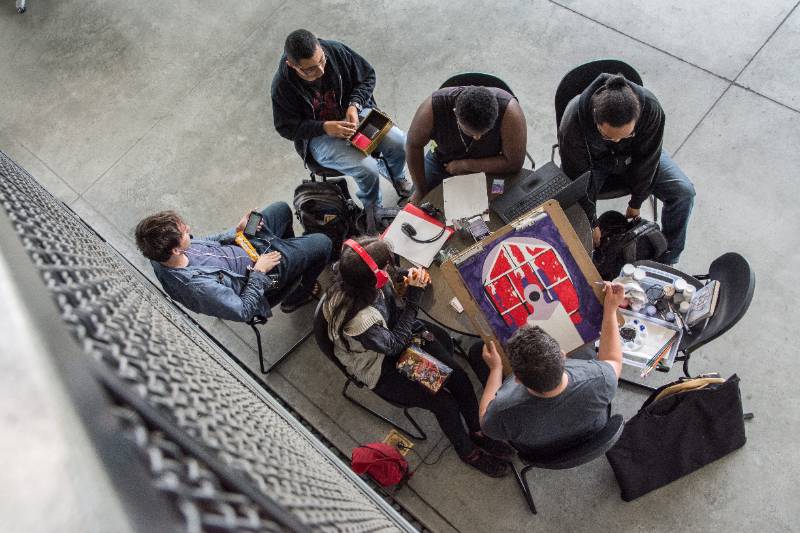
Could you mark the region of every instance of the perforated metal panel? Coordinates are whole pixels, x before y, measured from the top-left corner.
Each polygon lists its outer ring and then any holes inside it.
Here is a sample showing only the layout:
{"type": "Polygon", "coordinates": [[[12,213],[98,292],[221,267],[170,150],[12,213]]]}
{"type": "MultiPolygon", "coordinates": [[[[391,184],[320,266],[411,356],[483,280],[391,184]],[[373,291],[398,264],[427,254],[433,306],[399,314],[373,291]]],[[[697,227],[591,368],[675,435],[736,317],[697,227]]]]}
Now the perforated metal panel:
{"type": "Polygon", "coordinates": [[[303,526],[322,531],[382,531],[413,530],[412,526],[351,472],[278,404],[228,359],[226,355],[63,204],[41,187],[33,178],[0,151],[0,199],[31,261],[31,268],[37,268],[62,317],[85,356],[101,363],[92,366],[116,386],[109,388],[115,404],[103,407],[114,410],[121,434],[135,443],[156,489],[175,503],[187,531],[279,531],[303,526]],[[286,512],[293,520],[281,520],[279,514],[286,512]]]}

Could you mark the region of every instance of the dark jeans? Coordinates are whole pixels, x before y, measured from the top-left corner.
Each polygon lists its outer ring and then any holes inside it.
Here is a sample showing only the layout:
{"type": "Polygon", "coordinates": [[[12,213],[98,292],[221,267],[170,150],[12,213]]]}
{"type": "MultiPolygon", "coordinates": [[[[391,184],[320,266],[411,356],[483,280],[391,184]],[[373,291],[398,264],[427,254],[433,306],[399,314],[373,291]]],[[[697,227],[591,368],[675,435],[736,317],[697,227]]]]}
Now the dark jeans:
{"type": "Polygon", "coordinates": [[[424,346],[426,351],[453,369],[442,389],[434,395],[422,385],[412,381],[395,370],[393,360],[385,359],[383,373],[373,391],[387,401],[409,407],[419,407],[433,412],[445,436],[449,439],[459,456],[464,457],[475,448],[464,427],[464,421],[470,433],[480,431],[480,424],[478,412],[478,401],[468,376],[441,343],[435,341],[424,346]]]}
{"type": "Polygon", "coordinates": [[[278,291],[300,278],[300,284],[297,289],[283,299],[284,304],[291,305],[304,301],[312,291],[316,280],[328,263],[332,245],[327,236],[320,234],[312,234],[295,238],[292,223],[292,211],[285,202],[276,202],[264,208],[261,212],[264,218],[264,227],[257,232],[252,244],[260,254],[277,249],[283,256],[276,269],[278,276],[278,291]]]}

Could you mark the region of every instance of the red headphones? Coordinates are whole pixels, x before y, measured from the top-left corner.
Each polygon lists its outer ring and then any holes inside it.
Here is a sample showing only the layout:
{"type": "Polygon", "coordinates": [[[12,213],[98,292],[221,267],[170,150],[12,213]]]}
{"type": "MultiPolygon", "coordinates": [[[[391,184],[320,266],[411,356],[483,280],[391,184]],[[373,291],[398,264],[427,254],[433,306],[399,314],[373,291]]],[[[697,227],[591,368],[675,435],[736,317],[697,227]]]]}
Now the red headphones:
{"type": "Polygon", "coordinates": [[[352,239],[348,239],[342,245],[348,246],[355,251],[372,271],[376,278],[376,288],[381,289],[390,279],[388,274],[385,270],[379,269],[377,265],[373,259],[365,249],[355,241],[352,239]]]}

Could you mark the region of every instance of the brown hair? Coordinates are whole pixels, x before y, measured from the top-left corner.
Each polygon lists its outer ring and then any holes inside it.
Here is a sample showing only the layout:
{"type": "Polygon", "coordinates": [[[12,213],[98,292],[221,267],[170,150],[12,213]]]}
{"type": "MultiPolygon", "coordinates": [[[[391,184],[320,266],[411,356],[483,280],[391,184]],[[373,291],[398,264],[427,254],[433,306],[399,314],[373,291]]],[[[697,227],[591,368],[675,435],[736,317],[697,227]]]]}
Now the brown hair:
{"type": "Polygon", "coordinates": [[[164,262],[169,259],[173,248],[179,246],[182,235],[179,226],[184,223],[182,219],[175,211],[163,211],[144,218],[138,223],[135,230],[135,237],[137,246],[144,256],[155,261],[164,262]]]}
{"type": "Polygon", "coordinates": [[[562,380],[565,362],[558,342],[538,326],[525,325],[516,331],[507,344],[507,355],[514,374],[524,386],[539,393],[546,393],[558,387],[562,380]]]}

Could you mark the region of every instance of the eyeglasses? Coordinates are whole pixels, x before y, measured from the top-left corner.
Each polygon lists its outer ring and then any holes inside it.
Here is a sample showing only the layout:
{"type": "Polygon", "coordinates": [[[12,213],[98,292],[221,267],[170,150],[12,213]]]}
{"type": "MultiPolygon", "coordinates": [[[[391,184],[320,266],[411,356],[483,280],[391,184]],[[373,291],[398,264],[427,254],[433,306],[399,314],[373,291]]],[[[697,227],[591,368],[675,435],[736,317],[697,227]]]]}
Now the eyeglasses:
{"type": "Polygon", "coordinates": [[[326,63],[326,55],[323,49],[322,52],[322,56],[319,62],[315,65],[309,66],[311,67],[302,68],[296,65],[292,66],[305,75],[312,75],[319,70],[323,70],[326,63]]]}
{"type": "Polygon", "coordinates": [[[624,137],[615,138],[607,137],[603,132],[599,125],[596,125],[598,132],[603,140],[614,142],[618,142],[622,140],[629,139],[635,137],[636,133],[635,129],[628,135],[624,137]]]}

